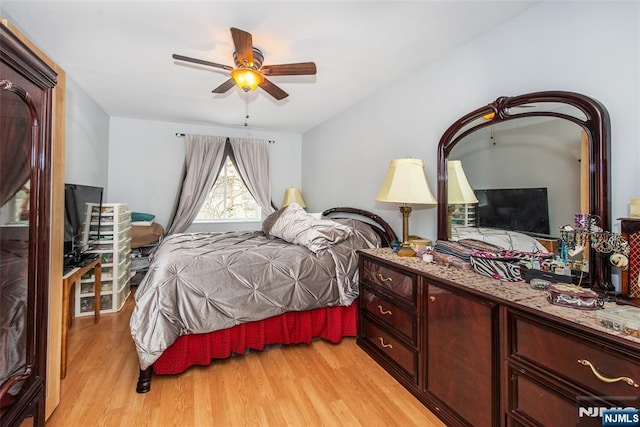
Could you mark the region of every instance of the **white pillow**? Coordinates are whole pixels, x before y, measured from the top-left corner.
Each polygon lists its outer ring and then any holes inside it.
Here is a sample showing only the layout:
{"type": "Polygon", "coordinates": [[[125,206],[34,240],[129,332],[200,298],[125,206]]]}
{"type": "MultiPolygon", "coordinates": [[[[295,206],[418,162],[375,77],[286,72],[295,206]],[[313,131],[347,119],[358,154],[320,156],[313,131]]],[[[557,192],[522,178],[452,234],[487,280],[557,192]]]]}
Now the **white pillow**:
{"type": "Polygon", "coordinates": [[[353,235],[353,228],[328,219],[316,219],[312,216],[308,214],[297,203],[292,203],[282,210],[275,221],[270,227],[269,234],[291,243],[306,247],[313,252],[317,253],[330,247],[335,244],[343,241],[353,235]]]}

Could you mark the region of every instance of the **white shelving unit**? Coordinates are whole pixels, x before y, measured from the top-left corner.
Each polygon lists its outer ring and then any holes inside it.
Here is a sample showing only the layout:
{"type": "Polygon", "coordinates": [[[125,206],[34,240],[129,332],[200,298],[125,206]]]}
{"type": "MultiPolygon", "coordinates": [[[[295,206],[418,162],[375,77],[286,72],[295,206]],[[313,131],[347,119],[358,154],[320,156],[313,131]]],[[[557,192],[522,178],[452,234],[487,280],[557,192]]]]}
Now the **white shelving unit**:
{"type": "Polygon", "coordinates": [[[476,209],[477,204],[459,204],[454,206],[454,210],[452,216],[452,225],[468,226],[473,227],[477,226],[476,209]]]}
{"type": "MultiPolygon", "coordinates": [[[[120,310],[130,293],[131,261],[130,257],[131,245],[130,213],[127,209],[126,204],[116,203],[103,203],[101,210],[98,204],[89,204],[85,217],[85,230],[84,237],[87,242],[97,239],[99,231],[99,239],[91,244],[92,249],[87,252],[100,254],[102,267],[100,302],[100,313],[116,312],[120,310]]],[[[93,271],[80,279],[80,286],[76,286],[75,311],[75,316],[88,316],[94,314],[94,284],[93,271]]]]}

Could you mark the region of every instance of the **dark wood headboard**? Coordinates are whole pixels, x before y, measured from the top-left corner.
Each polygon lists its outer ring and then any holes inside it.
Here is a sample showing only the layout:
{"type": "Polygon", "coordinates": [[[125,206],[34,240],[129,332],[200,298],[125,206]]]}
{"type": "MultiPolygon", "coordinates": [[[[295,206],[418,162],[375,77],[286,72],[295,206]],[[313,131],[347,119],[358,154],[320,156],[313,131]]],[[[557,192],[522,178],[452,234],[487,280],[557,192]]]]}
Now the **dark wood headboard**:
{"type": "Polygon", "coordinates": [[[323,211],[322,216],[326,217],[341,218],[352,218],[363,222],[371,226],[381,239],[383,245],[381,246],[390,247],[392,242],[399,240],[396,234],[387,222],[378,215],[362,209],[346,207],[335,207],[323,211]]]}

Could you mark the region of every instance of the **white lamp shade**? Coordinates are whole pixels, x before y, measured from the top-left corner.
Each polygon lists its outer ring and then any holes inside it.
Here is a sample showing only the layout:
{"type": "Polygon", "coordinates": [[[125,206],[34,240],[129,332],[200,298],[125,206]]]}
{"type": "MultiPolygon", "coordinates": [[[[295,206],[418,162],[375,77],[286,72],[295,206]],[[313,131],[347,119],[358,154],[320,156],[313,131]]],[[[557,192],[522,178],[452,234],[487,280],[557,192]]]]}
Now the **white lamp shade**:
{"type": "Polygon", "coordinates": [[[300,189],[296,187],[285,188],[285,191],[283,201],[281,207],[284,207],[294,202],[295,202],[302,207],[306,209],[306,204],[303,199],[301,195],[300,189]]]}
{"type": "Polygon", "coordinates": [[[447,184],[447,198],[448,204],[466,204],[479,203],[466,177],[462,167],[462,162],[458,160],[451,160],[447,162],[448,175],[447,184]]]}
{"type": "Polygon", "coordinates": [[[422,160],[409,158],[407,159],[396,159],[391,161],[384,181],[375,199],[378,201],[402,203],[423,204],[437,204],[437,200],[434,197],[429,188],[425,174],[424,164],[422,160]]]}

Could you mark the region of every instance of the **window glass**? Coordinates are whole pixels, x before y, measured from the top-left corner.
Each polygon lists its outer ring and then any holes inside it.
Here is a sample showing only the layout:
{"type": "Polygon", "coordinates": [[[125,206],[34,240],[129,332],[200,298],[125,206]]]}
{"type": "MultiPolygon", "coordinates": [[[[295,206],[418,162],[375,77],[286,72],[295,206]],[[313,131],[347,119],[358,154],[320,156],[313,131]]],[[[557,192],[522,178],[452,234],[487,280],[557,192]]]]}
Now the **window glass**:
{"type": "Polygon", "coordinates": [[[196,217],[194,222],[227,221],[261,221],[261,209],[247,188],[230,158],[227,156],[223,167],[217,179],[207,197],[200,211],[196,217]]]}

